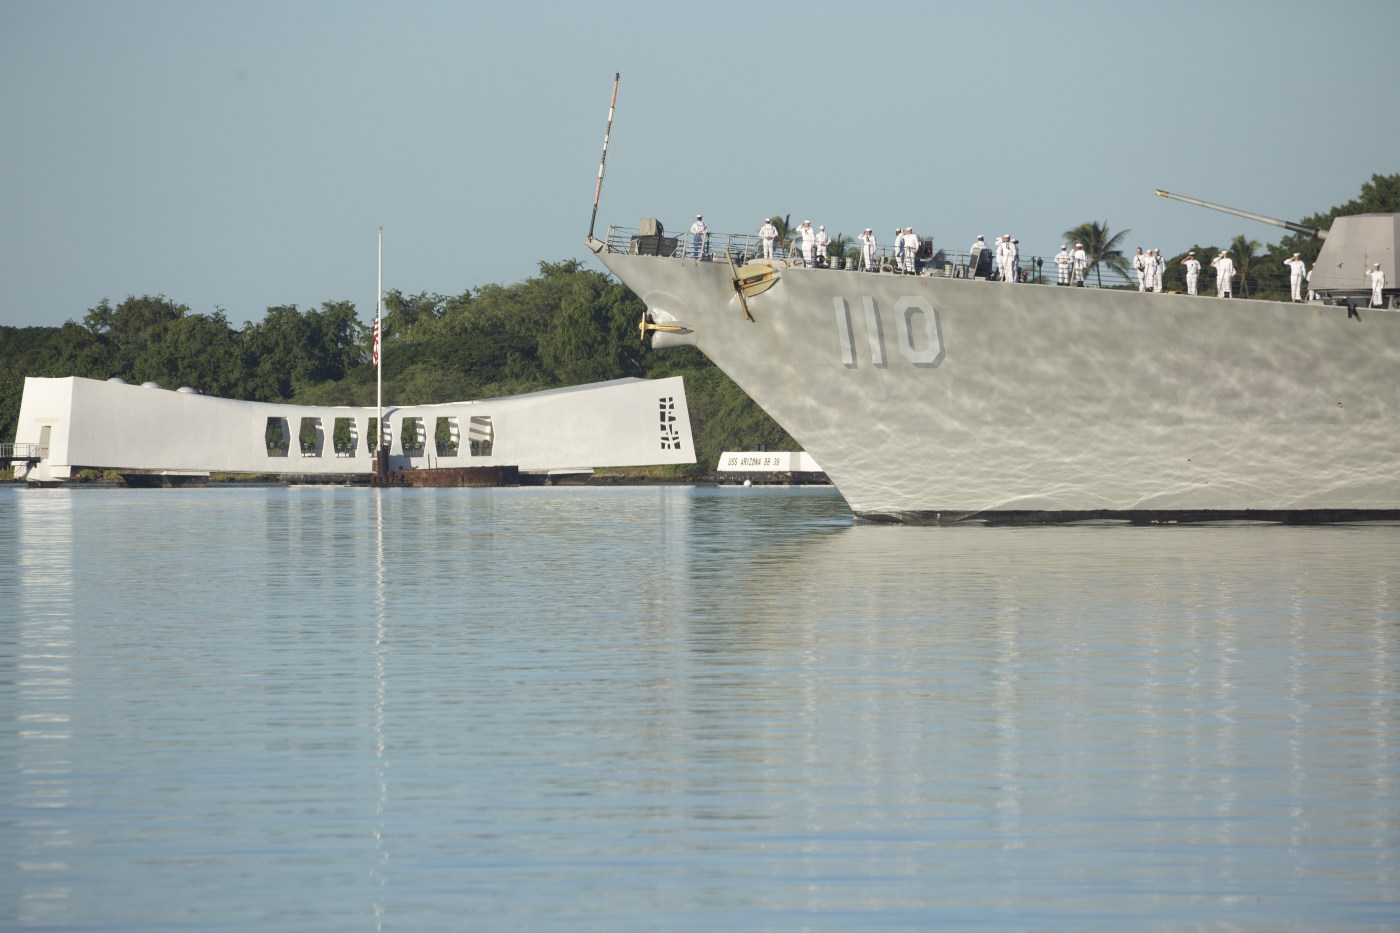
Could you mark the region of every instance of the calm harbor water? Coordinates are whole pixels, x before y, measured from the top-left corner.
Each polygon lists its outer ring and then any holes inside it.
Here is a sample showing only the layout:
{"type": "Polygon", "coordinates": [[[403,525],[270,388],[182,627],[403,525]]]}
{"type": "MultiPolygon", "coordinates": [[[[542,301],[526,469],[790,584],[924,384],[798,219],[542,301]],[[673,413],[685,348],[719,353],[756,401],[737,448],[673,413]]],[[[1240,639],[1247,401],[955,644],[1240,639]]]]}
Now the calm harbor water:
{"type": "Polygon", "coordinates": [[[1396,930],[1400,912],[1400,526],[901,528],[857,524],[831,489],[597,488],[442,490],[238,487],[185,490],[0,490],[7,551],[0,570],[0,928],[78,930],[1176,930],[1396,930]]]}

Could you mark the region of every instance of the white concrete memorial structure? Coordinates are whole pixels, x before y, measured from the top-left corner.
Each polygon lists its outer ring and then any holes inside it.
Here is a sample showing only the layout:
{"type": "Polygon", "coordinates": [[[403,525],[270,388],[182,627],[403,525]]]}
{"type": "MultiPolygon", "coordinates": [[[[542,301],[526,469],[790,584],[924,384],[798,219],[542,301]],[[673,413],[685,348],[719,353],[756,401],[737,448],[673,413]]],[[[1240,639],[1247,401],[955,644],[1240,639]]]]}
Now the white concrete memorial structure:
{"type": "MultiPolygon", "coordinates": [[[[15,463],[15,476],[36,483],[61,482],[85,467],[175,479],[219,472],[269,474],[309,478],[364,477],[373,471],[375,408],[302,406],[241,401],[202,395],[191,389],[167,390],[151,382],[139,387],[117,380],[30,377],[25,379],[15,443],[39,445],[38,464],[15,463]]],[[[509,467],[528,473],[586,472],[595,468],[695,463],[695,455],[682,378],[624,379],[501,398],[431,405],[387,407],[383,410],[390,470],[509,467]]]]}

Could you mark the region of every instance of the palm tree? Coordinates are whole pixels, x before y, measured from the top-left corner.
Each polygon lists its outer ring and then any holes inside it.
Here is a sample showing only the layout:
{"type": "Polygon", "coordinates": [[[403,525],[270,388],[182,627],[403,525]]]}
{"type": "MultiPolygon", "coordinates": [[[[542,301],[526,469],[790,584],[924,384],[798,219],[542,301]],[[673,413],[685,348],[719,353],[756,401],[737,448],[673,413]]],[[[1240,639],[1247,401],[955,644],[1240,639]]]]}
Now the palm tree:
{"type": "Polygon", "coordinates": [[[1261,246],[1260,242],[1248,239],[1245,235],[1236,235],[1231,242],[1230,252],[1236,257],[1235,263],[1240,277],[1240,291],[1242,297],[1248,298],[1248,280],[1249,268],[1253,260],[1257,257],[1256,252],[1261,246]]]}
{"type": "Polygon", "coordinates": [[[771,221],[778,231],[778,235],[777,239],[779,243],[784,243],[788,238],[790,227],[790,214],[780,215],[773,214],[771,221]]]}
{"type": "Polygon", "coordinates": [[[849,237],[843,233],[838,233],[831,241],[829,245],[829,255],[834,259],[837,257],[845,257],[850,241],[849,237]]]}
{"type": "Polygon", "coordinates": [[[778,248],[774,255],[785,255],[784,251],[790,248],[789,237],[791,227],[789,214],[780,215],[774,213],[771,217],[771,221],[777,230],[776,244],[778,248]]]}
{"type": "Polygon", "coordinates": [[[1126,230],[1110,236],[1109,228],[1106,221],[1101,224],[1097,222],[1087,222],[1064,232],[1067,242],[1076,242],[1081,243],[1088,259],[1090,269],[1095,271],[1098,286],[1102,287],[1100,264],[1105,265],[1126,278],[1130,277],[1127,261],[1119,247],[1122,241],[1130,231],[1126,230]]]}

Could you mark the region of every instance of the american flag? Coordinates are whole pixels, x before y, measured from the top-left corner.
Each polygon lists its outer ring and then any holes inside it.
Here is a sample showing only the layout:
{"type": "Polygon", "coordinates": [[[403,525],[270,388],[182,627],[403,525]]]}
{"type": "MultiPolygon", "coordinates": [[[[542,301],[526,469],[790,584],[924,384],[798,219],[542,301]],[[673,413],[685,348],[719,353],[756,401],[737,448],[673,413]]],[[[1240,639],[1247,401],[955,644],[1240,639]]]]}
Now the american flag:
{"type": "Polygon", "coordinates": [[[380,318],[377,316],[374,324],[372,358],[372,368],[378,368],[380,359],[380,318]]]}

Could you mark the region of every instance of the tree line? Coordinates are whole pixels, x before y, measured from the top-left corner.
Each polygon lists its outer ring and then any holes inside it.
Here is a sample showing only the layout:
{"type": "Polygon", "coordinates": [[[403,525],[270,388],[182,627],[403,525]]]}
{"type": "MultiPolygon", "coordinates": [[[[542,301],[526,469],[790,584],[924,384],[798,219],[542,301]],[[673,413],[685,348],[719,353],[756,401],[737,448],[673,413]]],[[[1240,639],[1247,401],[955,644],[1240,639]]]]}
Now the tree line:
{"type": "MultiPolygon", "coordinates": [[[[385,293],[383,319],[384,396],[395,405],[416,405],[502,396],[626,377],[684,376],[697,458],[695,466],[657,468],[661,474],[696,479],[712,470],[725,449],[797,449],[795,442],[724,375],[692,347],[656,352],[640,340],[638,326],[644,307],[638,298],[608,275],[570,260],[558,263],[540,262],[538,275],[512,285],[488,285],[455,295],[385,293]]],[[[189,386],[204,394],[237,399],[305,405],[374,406],[377,376],[370,362],[373,324],[363,324],[352,301],[329,301],[305,310],[292,305],[269,308],[262,321],[234,327],[223,311],[201,315],[165,296],[132,296],[113,306],[107,299],[60,327],[0,327],[0,439],[14,439],[25,376],[121,377],[131,383],[156,382],[168,389],[189,386]]]]}

